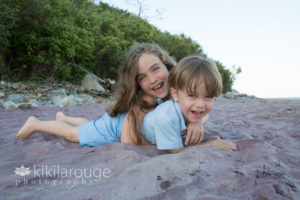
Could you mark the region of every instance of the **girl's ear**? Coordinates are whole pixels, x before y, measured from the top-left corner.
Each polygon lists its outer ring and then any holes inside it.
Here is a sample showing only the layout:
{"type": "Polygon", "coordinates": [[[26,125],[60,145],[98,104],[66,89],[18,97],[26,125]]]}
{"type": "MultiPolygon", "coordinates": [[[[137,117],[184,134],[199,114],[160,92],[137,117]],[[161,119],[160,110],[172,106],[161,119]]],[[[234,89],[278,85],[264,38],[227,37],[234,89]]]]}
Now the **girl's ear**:
{"type": "Polygon", "coordinates": [[[178,97],[177,90],[175,88],[171,87],[170,89],[170,93],[174,101],[178,101],[178,97]]]}

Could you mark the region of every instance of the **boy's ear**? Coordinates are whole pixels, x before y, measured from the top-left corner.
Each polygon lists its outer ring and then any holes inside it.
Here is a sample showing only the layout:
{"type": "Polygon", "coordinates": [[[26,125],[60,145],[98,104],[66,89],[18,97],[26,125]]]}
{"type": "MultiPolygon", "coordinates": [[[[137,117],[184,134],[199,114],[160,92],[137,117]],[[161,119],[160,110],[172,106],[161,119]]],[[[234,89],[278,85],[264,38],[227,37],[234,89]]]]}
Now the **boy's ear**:
{"type": "Polygon", "coordinates": [[[170,93],[174,101],[178,101],[178,97],[177,90],[175,88],[171,87],[170,89],[170,93]]]}

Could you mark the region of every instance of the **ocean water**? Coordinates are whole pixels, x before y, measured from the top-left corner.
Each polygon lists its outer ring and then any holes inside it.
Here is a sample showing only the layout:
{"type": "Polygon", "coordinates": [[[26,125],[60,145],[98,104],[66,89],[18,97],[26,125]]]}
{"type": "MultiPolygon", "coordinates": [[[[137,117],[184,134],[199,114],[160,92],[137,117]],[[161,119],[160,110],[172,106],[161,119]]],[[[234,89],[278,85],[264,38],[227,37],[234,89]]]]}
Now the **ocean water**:
{"type": "Polygon", "coordinates": [[[274,98],[262,98],[260,99],[273,100],[294,100],[299,101],[300,99],[300,97],[278,97],[274,98]]]}

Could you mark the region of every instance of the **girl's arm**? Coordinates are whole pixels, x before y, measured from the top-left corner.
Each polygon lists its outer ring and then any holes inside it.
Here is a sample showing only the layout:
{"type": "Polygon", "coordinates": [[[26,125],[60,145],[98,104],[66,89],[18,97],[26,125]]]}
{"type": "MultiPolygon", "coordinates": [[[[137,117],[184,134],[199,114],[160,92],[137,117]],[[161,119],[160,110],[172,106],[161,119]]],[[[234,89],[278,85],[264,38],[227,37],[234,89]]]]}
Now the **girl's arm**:
{"type": "MultiPolygon", "coordinates": [[[[127,114],[124,120],[121,137],[121,143],[132,144],[137,144],[137,137],[134,133],[133,119],[127,114]]],[[[146,112],[141,111],[139,106],[135,106],[133,110],[137,119],[137,122],[140,126],[146,113],[146,112]]],[[[144,100],[149,102],[149,103],[154,101],[152,97],[147,95],[141,95],[140,99],[141,98],[144,100]]],[[[151,144],[145,138],[141,136],[142,145],[147,145],[151,144]]]]}
{"type": "MultiPolygon", "coordinates": [[[[127,114],[124,120],[122,130],[121,139],[121,143],[128,144],[137,144],[137,138],[135,134],[134,135],[133,122],[130,116],[127,114]]],[[[140,112],[137,113],[138,122],[136,123],[142,123],[143,118],[145,114],[146,113],[140,112]]],[[[141,137],[142,143],[142,145],[147,145],[151,144],[143,137],[141,137]]]]}
{"type": "Polygon", "coordinates": [[[174,153],[178,153],[184,150],[185,148],[186,147],[181,147],[183,148],[175,149],[168,150],[168,152],[174,154],[174,153]]]}

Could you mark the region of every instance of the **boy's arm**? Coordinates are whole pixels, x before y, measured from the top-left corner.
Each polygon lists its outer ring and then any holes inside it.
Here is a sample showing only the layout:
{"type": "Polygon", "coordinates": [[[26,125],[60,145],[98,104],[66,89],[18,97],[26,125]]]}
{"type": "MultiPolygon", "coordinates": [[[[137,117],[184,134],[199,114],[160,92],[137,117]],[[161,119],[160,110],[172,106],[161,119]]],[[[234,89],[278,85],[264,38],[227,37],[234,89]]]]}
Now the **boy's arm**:
{"type": "MultiPolygon", "coordinates": [[[[237,145],[234,143],[230,141],[221,139],[218,137],[214,137],[214,138],[203,142],[199,145],[208,146],[213,146],[220,149],[227,150],[237,151],[237,145]]],[[[168,152],[173,154],[174,153],[178,153],[184,150],[185,148],[186,147],[181,147],[183,148],[175,149],[168,150],[168,152]]]]}
{"type": "Polygon", "coordinates": [[[182,135],[186,134],[185,145],[194,145],[199,144],[202,142],[204,134],[204,124],[208,121],[209,117],[209,114],[208,114],[204,116],[199,123],[189,123],[187,129],[187,131],[180,134],[182,135]]]}
{"type": "Polygon", "coordinates": [[[237,146],[236,144],[232,142],[227,140],[221,139],[219,137],[215,137],[215,138],[202,142],[200,145],[208,146],[212,146],[225,150],[230,150],[237,151],[237,146]]]}

